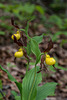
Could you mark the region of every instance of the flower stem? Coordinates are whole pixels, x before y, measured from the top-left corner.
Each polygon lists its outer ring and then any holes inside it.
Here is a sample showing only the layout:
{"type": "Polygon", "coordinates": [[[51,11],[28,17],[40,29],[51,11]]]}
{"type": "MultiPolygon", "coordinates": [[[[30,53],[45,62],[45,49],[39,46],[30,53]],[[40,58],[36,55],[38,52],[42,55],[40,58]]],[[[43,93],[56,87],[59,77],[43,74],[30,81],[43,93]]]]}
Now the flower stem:
{"type": "Polygon", "coordinates": [[[36,73],[36,65],[35,63],[35,68],[34,77],[32,85],[30,92],[28,99],[29,100],[30,100],[30,99],[33,89],[35,83],[36,73]]]}

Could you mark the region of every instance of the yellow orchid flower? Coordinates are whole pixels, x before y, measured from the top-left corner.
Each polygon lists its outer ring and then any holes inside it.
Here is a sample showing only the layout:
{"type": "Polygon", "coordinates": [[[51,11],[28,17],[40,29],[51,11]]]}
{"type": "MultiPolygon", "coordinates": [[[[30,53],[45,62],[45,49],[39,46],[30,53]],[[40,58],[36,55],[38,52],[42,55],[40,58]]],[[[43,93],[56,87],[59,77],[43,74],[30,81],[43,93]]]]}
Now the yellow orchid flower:
{"type": "Polygon", "coordinates": [[[24,50],[20,49],[16,52],[15,52],[14,56],[18,58],[22,57],[23,55],[23,51],[24,50]]]}
{"type": "Polygon", "coordinates": [[[21,36],[19,31],[17,31],[15,35],[14,33],[11,37],[14,41],[14,35],[18,41],[19,40],[21,36]]]}
{"type": "Polygon", "coordinates": [[[45,62],[47,65],[54,65],[56,62],[54,58],[52,57],[49,56],[51,55],[46,55],[45,62]]]}

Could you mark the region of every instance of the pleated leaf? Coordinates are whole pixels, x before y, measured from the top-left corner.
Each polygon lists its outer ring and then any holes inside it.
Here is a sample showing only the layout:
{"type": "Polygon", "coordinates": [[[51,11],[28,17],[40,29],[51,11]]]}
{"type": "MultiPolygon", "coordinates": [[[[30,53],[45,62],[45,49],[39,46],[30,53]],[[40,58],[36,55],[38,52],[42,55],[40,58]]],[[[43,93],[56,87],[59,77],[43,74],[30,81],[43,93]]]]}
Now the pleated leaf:
{"type": "Polygon", "coordinates": [[[39,35],[41,36],[35,36],[32,38],[36,41],[37,41],[38,44],[42,42],[43,36],[44,35],[39,35]]]}
{"type": "Polygon", "coordinates": [[[7,71],[9,70],[4,69],[0,64],[0,69],[7,73],[8,77],[11,81],[15,82],[21,94],[23,93],[21,93],[22,91],[22,87],[21,83],[17,82],[15,78],[7,71]]]}
{"type": "Polygon", "coordinates": [[[22,89],[22,96],[23,98],[21,99],[26,100],[35,100],[37,93],[37,87],[40,82],[41,82],[42,78],[41,73],[36,73],[35,78],[34,77],[35,72],[35,68],[32,69],[28,72],[27,73],[23,80],[22,89]]]}
{"type": "Polygon", "coordinates": [[[33,39],[31,39],[31,51],[35,54],[36,58],[36,65],[39,61],[41,56],[40,57],[41,54],[40,49],[39,49],[37,41],[36,41],[33,39]]]}
{"type": "Polygon", "coordinates": [[[54,94],[57,83],[53,82],[49,82],[51,83],[45,83],[43,86],[39,87],[38,87],[36,99],[34,100],[43,100],[48,96],[53,96],[54,94]]]}

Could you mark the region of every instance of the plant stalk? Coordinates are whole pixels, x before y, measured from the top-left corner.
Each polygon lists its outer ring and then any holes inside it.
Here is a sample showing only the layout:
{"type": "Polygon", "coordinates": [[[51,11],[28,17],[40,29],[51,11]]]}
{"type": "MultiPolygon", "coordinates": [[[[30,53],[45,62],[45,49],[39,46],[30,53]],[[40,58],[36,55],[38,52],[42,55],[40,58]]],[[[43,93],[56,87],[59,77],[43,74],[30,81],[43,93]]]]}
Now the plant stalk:
{"type": "Polygon", "coordinates": [[[28,99],[29,100],[30,100],[30,99],[33,89],[35,83],[36,73],[36,63],[35,65],[35,69],[33,82],[30,92],[28,99]]]}

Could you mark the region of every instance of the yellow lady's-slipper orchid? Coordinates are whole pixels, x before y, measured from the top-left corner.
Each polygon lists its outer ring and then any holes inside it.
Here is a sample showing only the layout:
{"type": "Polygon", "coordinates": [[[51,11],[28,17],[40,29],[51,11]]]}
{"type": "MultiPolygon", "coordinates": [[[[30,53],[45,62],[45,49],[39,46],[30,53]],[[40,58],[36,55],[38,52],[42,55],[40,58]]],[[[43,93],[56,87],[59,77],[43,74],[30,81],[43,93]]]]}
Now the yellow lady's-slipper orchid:
{"type": "Polygon", "coordinates": [[[14,56],[18,58],[22,57],[23,56],[23,52],[22,49],[20,49],[16,52],[15,52],[14,56]]]}
{"type": "Polygon", "coordinates": [[[54,58],[52,57],[49,56],[51,55],[46,55],[45,62],[47,65],[54,65],[56,62],[54,58]]]}
{"type": "Polygon", "coordinates": [[[21,36],[19,31],[17,31],[15,35],[14,33],[11,37],[14,41],[14,35],[18,41],[19,40],[21,36]]]}

